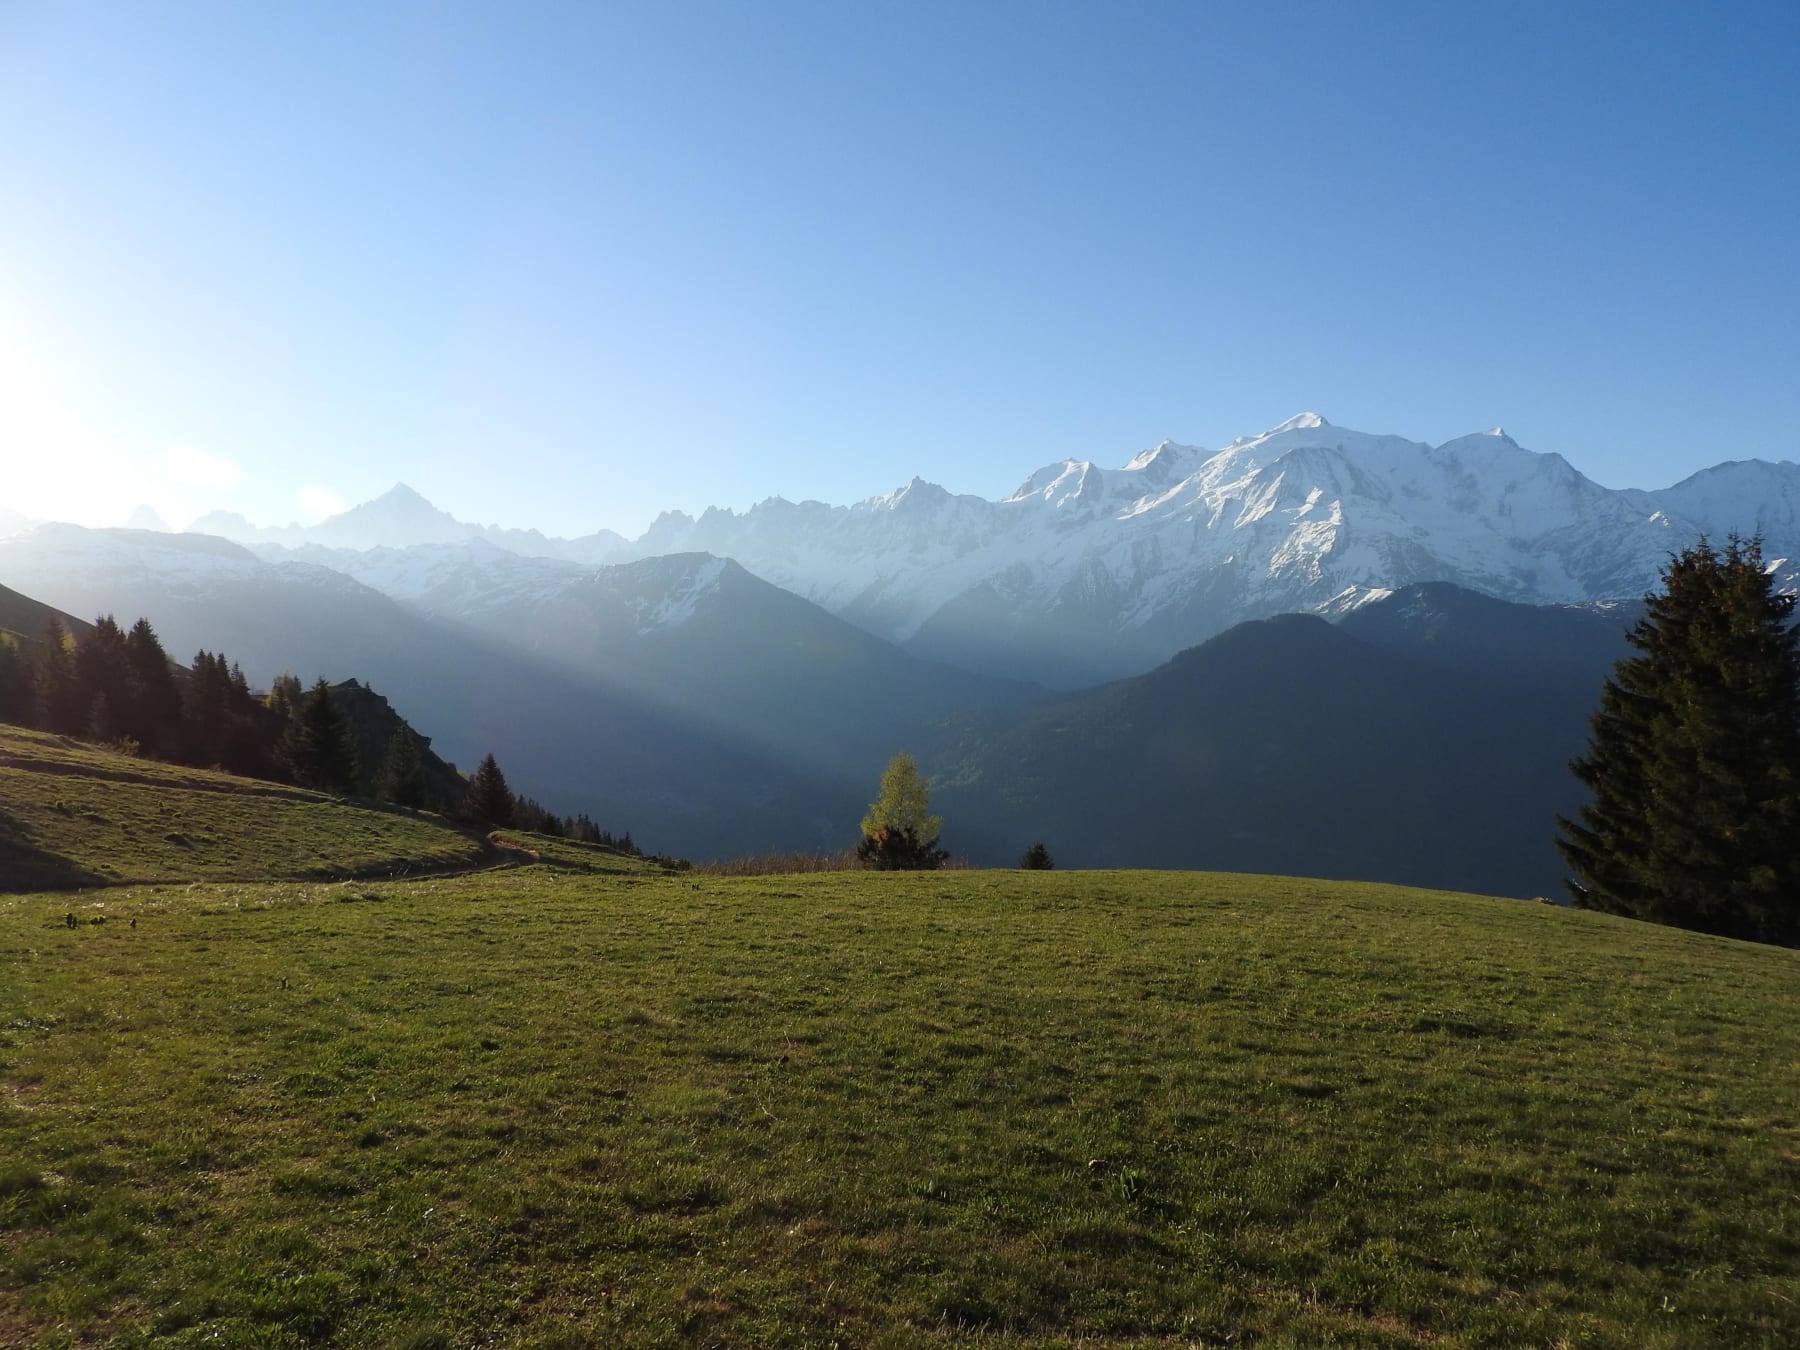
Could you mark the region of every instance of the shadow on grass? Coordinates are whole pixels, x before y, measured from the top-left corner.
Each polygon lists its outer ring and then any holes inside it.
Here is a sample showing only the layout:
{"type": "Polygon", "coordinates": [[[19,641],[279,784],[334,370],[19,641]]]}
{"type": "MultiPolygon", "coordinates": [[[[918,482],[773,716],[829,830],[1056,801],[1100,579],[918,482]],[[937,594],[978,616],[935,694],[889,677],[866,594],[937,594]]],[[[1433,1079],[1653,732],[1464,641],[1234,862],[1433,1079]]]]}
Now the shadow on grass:
{"type": "Polygon", "coordinates": [[[46,851],[32,843],[27,832],[17,819],[8,813],[0,810],[0,893],[71,889],[110,884],[110,879],[81,867],[66,857],[46,851]]]}

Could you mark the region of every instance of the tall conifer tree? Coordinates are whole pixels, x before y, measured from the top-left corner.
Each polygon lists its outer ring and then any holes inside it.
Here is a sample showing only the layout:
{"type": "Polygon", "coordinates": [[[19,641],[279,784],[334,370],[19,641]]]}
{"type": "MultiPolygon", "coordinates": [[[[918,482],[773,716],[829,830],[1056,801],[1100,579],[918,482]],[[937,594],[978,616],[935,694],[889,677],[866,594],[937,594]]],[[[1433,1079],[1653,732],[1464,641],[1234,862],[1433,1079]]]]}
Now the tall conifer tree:
{"type": "Polygon", "coordinates": [[[464,805],[464,812],[472,821],[494,828],[512,827],[514,819],[514,798],[493,754],[489,753],[484,757],[471,781],[464,805]]]}
{"type": "Polygon", "coordinates": [[[33,722],[46,729],[68,735],[79,735],[84,732],[89,710],[76,669],[72,643],[67,629],[58,617],[52,616],[47,622],[40,641],[33,653],[33,682],[38,705],[33,722]]]}
{"type": "Polygon", "coordinates": [[[1592,720],[1588,750],[1570,766],[1591,794],[1575,821],[1559,817],[1558,848],[1573,871],[1570,893],[1581,906],[1720,934],[1787,943],[1800,942],[1800,637],[1792,623],[1795,598],[1777,594],[1762,561],[1760,541],[1732,538],[1722,552],[1704,541],[1675,558],[1628,639],[1638,654],[1620,661],[1592,720]]]}
{"type": "Polygon", "coordinates": [[[423,763],[417,737],[408,727],[402,726],[396,728],[389,740],[378,780],[378,792],[383,799],[405,807],[419,808],[425,805],[426,786],[423,763]]]}
{"type": "Polygon", "coordinates": [[[357,756],[346,720],[333,699],[328,682],[322,676],[302,699],[291,720],[282,747],[281,756],[298,783],[328,792],[345,793],[353,790],[357,775],[357,756]]]}
{"type": "Polygon", "coordinates": [[[127,703],[123,719],[130,733],[144,745],[160,751],[172,748],[179,743],[182,708],[181,696],[165,650],[148,620],[140,617],[123,638],[123,653],[126,670],[125,688],[127,703]]]}

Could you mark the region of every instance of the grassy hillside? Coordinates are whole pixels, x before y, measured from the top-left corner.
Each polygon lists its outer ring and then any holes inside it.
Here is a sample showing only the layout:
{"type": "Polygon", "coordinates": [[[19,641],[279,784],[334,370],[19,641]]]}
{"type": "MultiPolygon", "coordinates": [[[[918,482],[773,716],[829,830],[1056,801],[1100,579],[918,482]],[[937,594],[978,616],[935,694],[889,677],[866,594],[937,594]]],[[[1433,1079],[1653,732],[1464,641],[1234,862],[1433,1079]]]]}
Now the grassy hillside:
{"type": "Polygon", "coordinates": [[[0,891],[123,882],[319,878],[372,874],[389,875],[476,865],[493,851],[481,840],[459,832],[439,817],[350,803],[293,787],[119,755],[77,740],[0,725],[0,891]]]}
{"type": "Polygon", "coordinates": [[[92,624],[22,594],[8,587],[0,586],[0,635],[9,635],[22,642],[37,642],[51,618],[59,619],[78,639],[92,632],[92,624]]]}
{"type": "Polygon", "coordinates": [[[418,882],[112,889],[86,896],[0,897],[0,1343],[224,1345],[1212,1345],[1788,1346],[1800,1341],[1800,955],[1531,905],[1372,886],[1194,874],[1065,873],[847,874],[733,880],[583,875],[554,849],[546,865],[418,882]]]}

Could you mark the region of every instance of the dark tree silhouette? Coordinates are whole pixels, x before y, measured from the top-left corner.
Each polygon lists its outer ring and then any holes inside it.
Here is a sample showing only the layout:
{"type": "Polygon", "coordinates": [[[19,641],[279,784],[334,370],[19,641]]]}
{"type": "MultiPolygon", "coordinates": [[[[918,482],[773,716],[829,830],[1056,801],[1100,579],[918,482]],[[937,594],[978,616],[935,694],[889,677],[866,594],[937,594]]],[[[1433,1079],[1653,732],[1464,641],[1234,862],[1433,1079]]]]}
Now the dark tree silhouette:
{"type": "Polygon", "coordinates": [[[68,735],[83,734],[90,709],[77,673],[73,648],[67,629],[60,619],[53,616],[47,622],[41,639],[33,653],[33,681],[38,705],[31,721],[42,728],[68,735]]]}
{"type": "Polygon", "coordinates": [[[357,757],[346,720],[334,702],[328,682],[322,676],[301,700],[287,727],[279,757],[299,784],[327,792],[346,793],[353,789],[357,776],[357,757]]]}
{"type": "Polygon", "coordinates": [[[426,785],[423,762],[417,736],[402,725],[391,737],[379,776],[377,791],[383,799],[402,806],[419,808],[425,805],[426,785]]]}
{"type": "Polygon", "coordinates": [[[464,803],[464,813],[471,821],[493,828],[510,828],[514,822],[514,798],[493,754],[489,753],[483,759],[472,779],[464,803]]]}
{"type": "Polygon", "coordinates": [[[174,751],[180,740],[182,700],[168,657],[148,620],[139,617],[123,641],[125,709],[123,719],[127,733],[156,754],[174,751]]]}
{"type": "Polygon", "coordinates": [[[1628,639],[1638,654],[1619,661],[1593,717],[1587,751],[1570,765],[1591,796],[1574,821],[1559,817],[1558,847],[1573,873],[1568,888],[1580,906],[1719,934],[1792,944],[1800,940],[1800,636],[1792,625],[1794,597],[1776,594],[1757,541],[1733,537],[1722,552],[1704,541],[1674,558],[1628,639]]]}

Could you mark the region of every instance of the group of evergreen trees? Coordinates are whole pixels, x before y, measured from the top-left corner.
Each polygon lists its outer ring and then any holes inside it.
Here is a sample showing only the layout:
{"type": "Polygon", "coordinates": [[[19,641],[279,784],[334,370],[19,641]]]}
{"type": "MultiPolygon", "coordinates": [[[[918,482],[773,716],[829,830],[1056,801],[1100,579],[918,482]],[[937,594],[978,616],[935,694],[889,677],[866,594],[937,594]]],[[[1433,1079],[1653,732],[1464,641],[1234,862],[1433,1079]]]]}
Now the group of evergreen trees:
{"type": "Polygon", "coordinates": [[[585,813],[569,816],[559,816],[529,797],[512,793],[493,754],[488,753],[471,777],[461,813],[469,820],[493,828],[511,828],[598,845],[632,856],[643,856],[628,831],[619,836],[603,830],[585,813]]]}
{"type": "Polygon", "coordinates": [[[292,675],[279,677],[266,699],[254,695],[241,668],[221,654],[201,650],[185,672],[171,662],[149,622],[140,618],[126,633],[111,616],[101,616],[79,642],[60,619],[50,618],[38,641],[26,648],[12,642],[0,644],[0,720],[116,746],[130,753],[338,792],[350,792],[357,786],[357,754],[344,716],[323,679],[307,694],[292,675]]]}
{"type": "Polygon", "coordinates": [[[185,746],[184,701],[167,657],[150,623],[140,618],[127,633],[109,616],[103,616],[78,647],[59,618],[50,618],[41,640],[26,651],[11,641],[0,645],[0,716],[14,722],[87,739],[131,743],[152,754],[179,755],[185,746]]]}
{"type": "Polygon", "coordinates": [[[427,742],[374,695],[351,681],[335,690],[323,677],[308,690],[291,673],[277,677],[265,698],[252,693],[242,669],[219,653],[199,652],[186,672],[171,663],[148,620],[139,619],[127,633],[108,615],[78,641],[61,619],[51,618],[37,643],[22,644],[0,634],[0,721],[113,745],[135,754],[303,786],[335,794],[369,796],[410,808],[436,810],[488,828],[509,827],[566,837],[642,856],[631,836],[602,830],[585,814],[560,817],[532,799],[512,794],[492,753],[487,756],[465,790],[453,770],[430,754],[427,742]],[[344,701],[351,693],[378,706],[379,714],[354,717],[344,701]]]}
{"type": "Polygon", "coordinates": [[[1574,820],[1559,817],[1559,849],[1574,873],[1568,885],[1577,905],[1722,935],[1800,945],[1800,634],[1794,626],[1795,597],[1776,593],[1758,541],[1733,538],[1722,552],[1704,541],[1672,560],[1662,592],[1647,598],[1645,614],[1627,638],[1638,654],[1619,662],[1592,719],[1588,749],[1571,766],[1591,795],[1574,820]]]}

